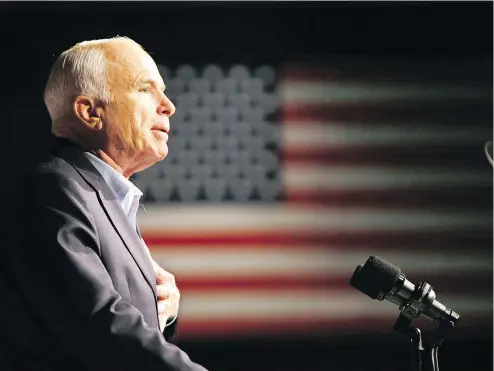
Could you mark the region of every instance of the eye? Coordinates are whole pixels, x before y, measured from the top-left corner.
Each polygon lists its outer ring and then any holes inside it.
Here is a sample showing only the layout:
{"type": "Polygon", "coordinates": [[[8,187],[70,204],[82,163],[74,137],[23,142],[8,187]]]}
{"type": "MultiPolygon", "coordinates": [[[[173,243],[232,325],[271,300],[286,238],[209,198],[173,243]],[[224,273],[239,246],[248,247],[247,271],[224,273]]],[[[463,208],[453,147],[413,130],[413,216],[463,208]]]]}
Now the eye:
{"type": "Polygon", "coordinates": [[[143,92],[147,93],[151,91],[151,87],[147,86],[145,87],[141,87],[139,90],[139,92],[143,92]]]}

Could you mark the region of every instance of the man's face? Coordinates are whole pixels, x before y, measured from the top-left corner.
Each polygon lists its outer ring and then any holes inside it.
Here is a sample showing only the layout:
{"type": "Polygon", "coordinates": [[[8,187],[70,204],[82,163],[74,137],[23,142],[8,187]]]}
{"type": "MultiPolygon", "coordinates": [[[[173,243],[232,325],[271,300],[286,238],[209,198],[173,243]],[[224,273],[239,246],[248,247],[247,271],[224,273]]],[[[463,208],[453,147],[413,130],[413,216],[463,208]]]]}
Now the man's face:
{"type": "Polygon", "coordinates": [[[169,118],[175,111],[174,105],[163,93],[165,86],[162,78],[153,59],[141,48],[131,43],[122,42],[111,46],[107,51],[108,71],[108,81],[111,97],[111,103],[105,105],[103,116],[103,123],[107,145],[115,158],[126,168],[126,172],[133,173],[144,169],[165,158],[168,152],[167,141],[170,127],[169,118]]]}

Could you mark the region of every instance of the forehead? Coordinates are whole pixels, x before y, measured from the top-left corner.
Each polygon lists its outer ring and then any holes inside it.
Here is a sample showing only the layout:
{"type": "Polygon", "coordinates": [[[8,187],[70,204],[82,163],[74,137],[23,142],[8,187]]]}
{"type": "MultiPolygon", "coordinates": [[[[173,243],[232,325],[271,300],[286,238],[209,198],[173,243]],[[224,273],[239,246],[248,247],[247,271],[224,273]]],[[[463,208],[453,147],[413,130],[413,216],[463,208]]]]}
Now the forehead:
{"type": "Polygon", "coordinates": [[[126,85],[133,85],[142,80],[147,80],[152,81],[159,85],[163,84],[163,80],[160,74],[156,64],[151,56],[140,47],[131,43],[121,42],[114,45],[107,51],[108,70],[109,80],[115,83],[121,82],[126,85]]]}

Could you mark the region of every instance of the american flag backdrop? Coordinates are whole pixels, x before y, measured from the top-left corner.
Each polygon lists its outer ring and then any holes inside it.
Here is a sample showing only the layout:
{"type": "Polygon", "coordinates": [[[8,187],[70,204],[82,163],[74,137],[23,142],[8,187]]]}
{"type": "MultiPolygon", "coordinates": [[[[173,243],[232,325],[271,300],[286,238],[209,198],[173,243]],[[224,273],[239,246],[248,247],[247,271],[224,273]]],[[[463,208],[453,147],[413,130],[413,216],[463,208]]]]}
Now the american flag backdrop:
{"type": "Polygon", "coordinates": [[[399,313],[395,304],[373,300],[348,285],[357,264],[363,264],[370,255],[377,255],[398,266],[413,283],[423,280],[432,285],[439,301],[461,314],[459,329],[492,331],[492,169],[483,154],[483,144],[492,137],[492,75],[483,76],[476,60],[459,63],[413,62],[402,63],[361,61],[354,57],[321,63],[292,63],[282,67],[278,89],[281,105],[280,125],[281,145],[280,157],[283,197],[281,202],[233,204],[226,203],[146,205],[147,212],[139,211],[139,224],[153,257],[166,269],[174,273],[182,295],[179,326],[181,339],[284,335],[332,335],[390,330],[399,313]]]}

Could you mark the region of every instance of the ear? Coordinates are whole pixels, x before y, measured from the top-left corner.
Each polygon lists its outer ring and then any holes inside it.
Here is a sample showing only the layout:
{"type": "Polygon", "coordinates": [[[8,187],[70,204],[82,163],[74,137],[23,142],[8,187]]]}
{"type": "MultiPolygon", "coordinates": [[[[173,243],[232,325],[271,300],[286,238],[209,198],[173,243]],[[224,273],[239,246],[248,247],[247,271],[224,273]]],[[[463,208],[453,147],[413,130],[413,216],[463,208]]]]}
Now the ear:
{"type": "Polygon", "coordinates": [[[102,130],[101,110],[96,100],[90,97],[84,96],[78,96],[75,100],[73,106],[74,113],[78,120],[82,123],[88,128],[92,130],[102,130]]]}

